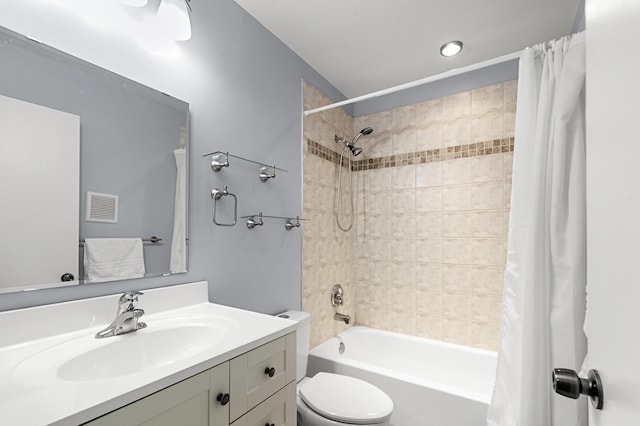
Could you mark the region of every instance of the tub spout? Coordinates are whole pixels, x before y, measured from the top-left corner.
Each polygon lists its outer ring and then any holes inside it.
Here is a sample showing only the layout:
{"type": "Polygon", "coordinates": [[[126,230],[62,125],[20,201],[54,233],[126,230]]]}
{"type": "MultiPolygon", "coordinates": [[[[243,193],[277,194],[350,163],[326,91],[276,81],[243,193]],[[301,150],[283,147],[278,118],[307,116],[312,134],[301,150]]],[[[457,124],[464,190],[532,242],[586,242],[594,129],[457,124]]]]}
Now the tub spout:
{"type": "Polygon", "coordinates": [[[337,321],[343,321],[346,325],[350,324],[351,319],[350,315],[347,315],[339,313],[335,313],[334,315],[334,319],[337,321]]]}

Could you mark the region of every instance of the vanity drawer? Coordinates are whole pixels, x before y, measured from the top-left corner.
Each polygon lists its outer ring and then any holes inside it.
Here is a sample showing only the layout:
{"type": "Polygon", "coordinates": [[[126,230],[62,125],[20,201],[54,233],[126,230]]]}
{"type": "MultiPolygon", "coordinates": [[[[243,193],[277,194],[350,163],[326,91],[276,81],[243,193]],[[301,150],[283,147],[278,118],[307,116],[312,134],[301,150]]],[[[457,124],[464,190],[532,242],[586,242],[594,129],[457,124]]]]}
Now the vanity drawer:
{"type": "Polygon", "coordinates": [[[286,386],[289,382],[295,382],[296,370],[295,361],[296,349],[295,332],[275,340],[231,360],[230,365],[230,392],[232,396],[230,406],[230,418],[232,422],[272,395],[286,386]]]}
{"type": "Polygon", "coordinates": [[[232,426],[263,426],[267,425],[282,426],[295,426],[297,422],[296,391],[296,383],[292,382],[284,388],[257,406],[233,423],[232,426]]]}

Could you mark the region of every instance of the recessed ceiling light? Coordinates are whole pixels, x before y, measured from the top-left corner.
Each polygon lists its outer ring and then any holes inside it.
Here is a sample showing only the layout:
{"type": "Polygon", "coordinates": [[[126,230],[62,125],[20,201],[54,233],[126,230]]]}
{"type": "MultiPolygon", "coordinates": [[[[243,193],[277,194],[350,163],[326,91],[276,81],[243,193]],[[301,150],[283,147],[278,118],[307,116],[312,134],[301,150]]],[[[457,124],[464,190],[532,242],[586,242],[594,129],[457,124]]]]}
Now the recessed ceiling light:
{"type": "Polygon", "coordinates": [[[440,52],[442,56],[448,57],[456,55],[462,50],[463,43],[460,41],[451,41],[446,43],[440,48],[440,52]]]}

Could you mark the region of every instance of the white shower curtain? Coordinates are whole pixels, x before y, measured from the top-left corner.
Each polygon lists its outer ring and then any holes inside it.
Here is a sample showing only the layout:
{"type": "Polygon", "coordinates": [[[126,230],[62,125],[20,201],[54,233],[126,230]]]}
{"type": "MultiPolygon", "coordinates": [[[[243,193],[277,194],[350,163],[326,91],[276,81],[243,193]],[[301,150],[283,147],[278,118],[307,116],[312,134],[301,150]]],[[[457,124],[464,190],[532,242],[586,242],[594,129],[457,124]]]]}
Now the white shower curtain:
{"type": "Polygon", "coordinates": [[[584,104],[585,60],[584,33],[525,49],[520,59],[513,168],[513,179],[507,261],[505,275],[501,336],[496,383],[488,417],[488,426],[566,426],[587,424],[587,411],[585,397],[577,401],[556,395],[552,389],[551,372],[553,368],[561,367],[579,370],[586,354],[586,338],[583,331],[585,311],[586,263],[585,137],[584,104]]]}
{"type": "Polygon", "coordinates": [[[187,197],[186,192],[186,150],[183,148],[173,150],[177,168],[174,209],[174,221],[170,260],[170,273],[179,273],[186,272],[186,201],[187,197]]]}

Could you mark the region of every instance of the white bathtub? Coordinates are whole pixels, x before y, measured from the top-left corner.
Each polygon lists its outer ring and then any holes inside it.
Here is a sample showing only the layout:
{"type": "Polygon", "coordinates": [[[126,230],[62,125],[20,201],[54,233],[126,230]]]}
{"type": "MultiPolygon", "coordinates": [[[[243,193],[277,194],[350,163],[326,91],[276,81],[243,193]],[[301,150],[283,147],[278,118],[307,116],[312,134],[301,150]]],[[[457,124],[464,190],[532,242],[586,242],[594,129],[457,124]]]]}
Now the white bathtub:
{"type": "Polygon", "coordinates": [[[442,342],[357,326],[352,328],[310,350],[307,375],[311,377],[321,371],[332,372],[356,377],[372,383],[387,393],[394,401],[394,411],[390,422],[395,426],[484,426],[495,379],[496,353],[442,342]],[[344,354],[339,354],[339,345],[342,340],[345,346],[344,354]]]}

